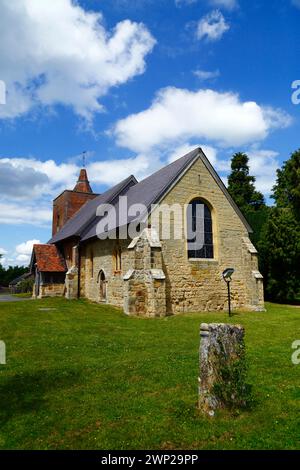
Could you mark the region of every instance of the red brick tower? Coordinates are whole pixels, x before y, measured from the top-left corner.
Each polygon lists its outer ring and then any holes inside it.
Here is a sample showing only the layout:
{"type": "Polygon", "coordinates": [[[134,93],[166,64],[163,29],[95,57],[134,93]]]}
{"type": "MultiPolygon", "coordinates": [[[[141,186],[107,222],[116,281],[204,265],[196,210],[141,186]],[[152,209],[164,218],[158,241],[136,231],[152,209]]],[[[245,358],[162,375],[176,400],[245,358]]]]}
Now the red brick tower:
{"type": "Polygon", "coordinates": [[[66,190],[62,192],[59,196],[54,199],[53,204],[53,214],[52,235],[56,234],[71,217],[89,200],[94,199],[98,194],[93,193],[90,185],[88,179],[86,169],[81,169],[78,180],[73,190],[66,190]]]}

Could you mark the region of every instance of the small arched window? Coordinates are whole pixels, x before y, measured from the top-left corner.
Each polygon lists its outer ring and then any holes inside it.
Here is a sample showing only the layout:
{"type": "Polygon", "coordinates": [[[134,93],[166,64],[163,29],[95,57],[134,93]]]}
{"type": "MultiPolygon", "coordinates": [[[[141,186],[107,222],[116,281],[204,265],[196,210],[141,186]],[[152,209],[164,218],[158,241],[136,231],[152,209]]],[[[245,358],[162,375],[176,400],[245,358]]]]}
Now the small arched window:
{"type": "Polygon", "coordinates": [[[118,273],[122,271],[122,251],[120,247],[118,245],[113,252],[113,256],[114,272],[118,273]]]}
{"type": "Polygon", "coordinates": [[[60,215],[61,214],[57,213],[56,224],[56,231],[57,233],[60,229],[60,215]]]}
{"type": "Polygon", "coordinates": [[[194,199],[188,206],[187,216],[188,250],[188,259],[214,259],[213,233],[213,229],[211,211],[207,204],[202,199],[194,199]]]}

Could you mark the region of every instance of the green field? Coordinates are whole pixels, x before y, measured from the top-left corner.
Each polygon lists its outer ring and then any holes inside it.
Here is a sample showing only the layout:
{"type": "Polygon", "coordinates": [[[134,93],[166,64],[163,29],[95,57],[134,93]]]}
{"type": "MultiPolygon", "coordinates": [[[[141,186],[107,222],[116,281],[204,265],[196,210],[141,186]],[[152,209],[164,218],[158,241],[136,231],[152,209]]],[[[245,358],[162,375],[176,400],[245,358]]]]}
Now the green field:
{"type": "Polygon", "coordinates": [[[267,304],[267,312],[236,315],[229,321],[245,325],[247,353],[250,366],[248,381],[253,384],[256,403],[253,410],[238,413],[220,412],[213,418],[205,418],[196,410],[197,394],[199,327],[202,321],[228,321],[226,314],[191,314],[160,319],[141,319],[127,317],[119,310],[82,301],[68,301],[61,299],[0,303],[0,340],[5,341],[7,349],[7,365],[0,365],[0,449],[228,449],[300,449],[300,366],[291,364],[292,341],[300,338],[300,308],[267,304]]]}

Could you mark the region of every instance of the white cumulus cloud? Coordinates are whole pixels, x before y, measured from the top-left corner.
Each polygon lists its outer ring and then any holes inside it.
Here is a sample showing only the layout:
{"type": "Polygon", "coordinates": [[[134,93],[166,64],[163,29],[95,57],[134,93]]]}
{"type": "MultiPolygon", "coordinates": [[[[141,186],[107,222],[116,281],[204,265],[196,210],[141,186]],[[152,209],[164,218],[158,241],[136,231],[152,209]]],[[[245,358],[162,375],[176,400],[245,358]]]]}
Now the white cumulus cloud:
{"type": "Polygon", "coordinates": [[[38,205],[29,203],[25,204],[16,203],[12,202],[0,202],[0,224],[19,225],[27,224],[34,225],[39,227],[50,226],[52,218],[52,209],[50,201],[46,204],[47,203],[39,203],[38,205]]]}
{"type": "Polygon", "coordinates": [[[218,10],[214,10],[209,13],[199,20],[197,25],[196,36],[199,40],[204,39],[211,41],[216,41],[222,38],[225,32],[230,29],[230,25],[226,21],[222,13],[218,10]]]}
{"type": "MultiPolygon", "coordinates": [[[[52,220],[52,199],[57,196],[65,189],[73,189],[78,178],[80,167],[74,163],[57,163],[53,160],[42,161],[34,158],[2,158],[0,162],[0,224],[20,225],[24,224],[50,228],[52,220]]],[[[98,184],[108,186],[113,185],[134,173],[136,177],[142,178],[148,175],[157,168],[159,157],[150,159],[145,155],[138,155],[129,158],[95,161],[87,165],[87,170],[92,187],[96,193],[98,184]]]]}
{"type": "Polygon", "coordinates": [[[268,197],[269,197],[272,192],[272,189],[276,181],[277,170],[281,165],[279,159],[279,153],[272,150],[268,150],[252,148],[247,153],[249,157],[249,163],[250,171],[256,178],[256,182],[255,184],[258,190],[260,191],[268,197]]]}
{"type": "Polygon", "coordinates": [[[143,24],[125,20],[118,23],[112,31],[106,30],[101,13],[84,10],[75,0],[52,0],[47,2],[39,0],[1,0],[0,35],[1,79],[6,82],[7,94],[7,104],[0,107],[0,118],[14,118],[25,114],[35,106],[49,106],[60,104],[71,107],[74,112],[88,120],[92,118],[93,114],[103,109],[99,99],[107,93],[110,88],[124,83],[133,77],[143,73],[145,69],[145,57],[153,48],[155,40],[143,24]]]}
{"type": "Polygon", "coordinates": [[[253,101],[242,102],[237,94],[230,92],[221,93],[208,89],[201,89],[197,91],[169,87],[159,91],[149,108],[139,113],[131,115],[117,122],[112,131],[118,145],[139,153],[148,153],[157,148],[167,148],[171,145],[180,145],[191,139],[196,139],[200,141],[212,141],[224,146],[236,146],[251,143],[265,139],[271,130],[275,128],[288,126],[291,122],[291,118],[284,111],[271,108],[265,108],[253,101]]]}
{"type": "Polygon", "coordinates": [[[39,241],[41,240],[32,239],[34,240],[29,240],[20,244],[16,246],[15,251],[15,259],[17,263],[20,263],[24,265],[28,265],[30,261],[31,253],[32,253],[33,245],[42,243],[39,241]]]}
{"type": "Polygon", "coordinates": [[[20,254],[21,255],[30,255],[32,252],[33,245],[42,243],[39,241],[41,240],[32,239],[34,240],[29,240],[20,244],[16,246],[16,253],[20,254]]]}
{"type": "Polygon", "coordinates": [[[203,145],[197,145],[188,143],[184,143],[186,144],[181,145],[175,149],[169,154],[168,159],[168,163],[171,163],[176,160],[180,158],[190,152],[194,150],[198,147],[201,147],[206,156],[209,160],[212,165],[216,166],[217,164],[217,149],[211,146],[203,145]]]}
{"type": "Polygon", "coordinates": [[[153,167],[150,159],[145,155],[140,154],[135,157],[111,160],[100,161],[92,163],[87,167],[88,173],[94,182],[96,183],[108,185],[113,185],[126,178],[133,173],[138,179],[147,176],[153,167]]]}
{"type": "Polygon", "coordinates": [[[41,197],[45,195],[53,195],[65,189],[72,189],[76,182],[79,172],[79,167],[72,163],[64,163],[58,164],[53,160],[41,161],[34,158],[22,158],[4,158],[0,159],[0,173],[5,176],[0,178],[0,201],[9,199],[16,200],[33,200],[41,197]]]}
{"type": "Polygon", "coordinates": [[[202,81],[211,80],[212,80],[220,76],[220,74],[219,70],[211,71],[209,71],[198,69],[194,71],[193,70],[194,75],[202,81]]]}

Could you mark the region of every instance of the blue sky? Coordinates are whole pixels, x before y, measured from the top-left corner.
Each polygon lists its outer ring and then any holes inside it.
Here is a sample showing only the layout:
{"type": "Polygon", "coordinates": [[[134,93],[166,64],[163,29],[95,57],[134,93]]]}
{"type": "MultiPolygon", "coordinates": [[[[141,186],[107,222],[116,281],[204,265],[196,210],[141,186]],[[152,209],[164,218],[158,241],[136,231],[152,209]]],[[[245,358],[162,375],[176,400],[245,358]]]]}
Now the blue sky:
{"type": "Polygon", "coordinates": [[[300,54],[300,0],[79,0],[52,0],[46,3],[36,0],[0,1],[0,78],[6,85],[6,104],[0,104],[0,252],[4,253],[4,264],[27,264],[33,240],[45,242],[50,238],[52,199],[64,189],[73,187],[81,164],[80,154],[84,149],[88,152],[87,167],[92,188],[99,193],[133,172],[139,180],[198,145],[202,147],[225,182],[231,155],[237,151],[248,151],[252,173],[257,177],[257,186],[268,198],[276,175],[276,170],[299,145],[299,125],[300,107],[291,104],[292,82],[300,78],[299,66],[300,54]]]}

